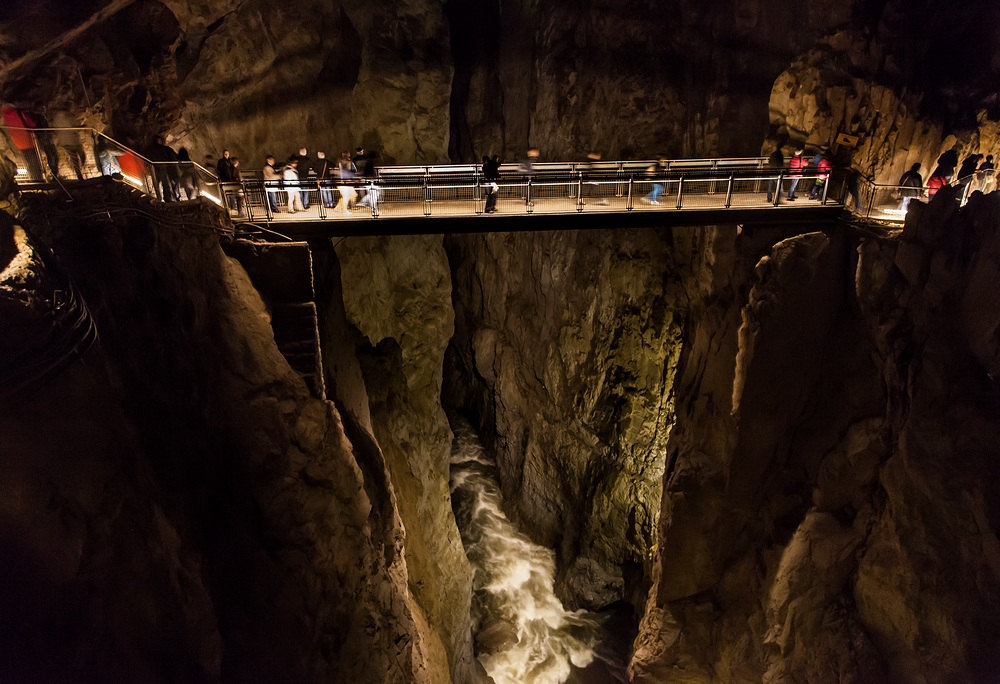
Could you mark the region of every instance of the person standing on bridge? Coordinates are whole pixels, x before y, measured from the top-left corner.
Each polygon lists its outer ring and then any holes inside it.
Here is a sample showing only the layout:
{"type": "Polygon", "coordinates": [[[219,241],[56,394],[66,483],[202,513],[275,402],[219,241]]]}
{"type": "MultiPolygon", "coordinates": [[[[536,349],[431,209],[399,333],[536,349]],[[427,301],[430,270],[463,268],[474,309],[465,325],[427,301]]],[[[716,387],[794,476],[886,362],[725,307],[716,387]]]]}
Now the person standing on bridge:
{"type": "Polygon", "coordinates": [[[293,214],[297,211],[304,211],[301,199],[301,195],[298,189],[299,183],[299,176],[297,171],[298,161],[296,158],[292,158],[282,171],[284,185],[288,198],[288,212],[293,214]]]}
{"type": "Polygon", "coordinates": [[[484,213],[495,213],[497,210],[497,203],[499,187],[498,182],[500,178],[499,170],[501,164],[498,155],[493,155],[492,160],[484,156],[483,173],[484,178],[487,184],[487,192],[486,203],[484,209],[484,213]]]}
{"type": "Polygon", "coordinates": [[[299,184],[300,201],[304,211],[308,209],[310,201],[308,183],[309,179],[309,175],[312,170],[312,161],[307,154],[307,149],[304,147],[299,150],[298,155],[293,155],[291,159],[297,161],[297,173],[299,184]]]}
{"type": "Polygon", "coordinates": [[[818,176],[814,183],[809,195],[810,200],[817,199],[824,190],[824,188],[829,178],[832,165],[827,157],[825,149],[821,149],[815,155],[813,161],[818,176]]]}
{"type": "Polygon", "coordinates": [[[784,171],[784,157],[779,146],[772,153],[769,158],[769,170],[776,177],[768,181],[767,192],[767,199],[768,203],[773,202],[775,196],[780,197],[781,189],[778,185],[778,176],[784,171]]]}
{"type": "Polygon", "coordinates": [[[230,157],[230,152],[227,148],[223,150],[223,156],[217,161],[217,176],[220,183],[228,183],[233,181],[233,166],[230,157]]]}
{"type": "Polygon", "coordinates": [[[801,179],[803,171],[807,164],[803,154],[804,150],[800,147],[795,150],[794,155],[790,158],[789,163],[790,186],[787,198],[788,201],[796,201],[795,192],[798,184],[801,179]]]}
{"type": "Polygon", "coordinates": [[[265,164],[262,171],[265,190],[269,206],[272,214],[278,213],[278,195],[280,188],[282,177],[275,165],[275,159],[273,155],[267,155],[265,164]]]}
{"type": "Polygon", "coordinates": [[[333,208],[334,204],[333,190],[329,184],[332,176],[330,163],[325,157],[325,153],[321,151],[317,151],[317,160],[314,166],[315,176],[320,188],[320,194],[324,207],[329,208],[333,208]]]}

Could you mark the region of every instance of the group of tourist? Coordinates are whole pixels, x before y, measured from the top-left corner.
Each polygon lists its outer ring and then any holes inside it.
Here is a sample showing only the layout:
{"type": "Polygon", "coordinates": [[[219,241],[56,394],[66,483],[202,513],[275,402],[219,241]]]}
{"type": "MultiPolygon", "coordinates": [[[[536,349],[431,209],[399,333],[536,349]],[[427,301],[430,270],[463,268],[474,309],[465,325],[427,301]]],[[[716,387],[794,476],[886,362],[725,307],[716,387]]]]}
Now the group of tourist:
{"type": "Polygon", "coordinates": [[[899,193],[902,202],[901,209],[905,212],[911,200],[926,192],[928,197],[933,197],[941,188],[954,182],[961,187],[971,186],[976,190],[991,192],[995,185],[995,167],[993,155],[988,155],[974,154],[967,156],[956,174],[956,167],[958,167],[958,150],[954,148],[945,152],[938,158],[936,167],[925,185],[920,172],[921,165],[916,163],[901,177],[898,184],[900,188],[899,193]]]}
{"type": "MultiPolygon", "coordinates": [[[[804,147],[800,146],[795,149],[788,163],[788,171],[784,172],[785,166],[784,155],[779,147],[769,157],[768,166],[772,173],[786,176],[783,185],[787,182],[788,189],[785,201],[793,201],[797,199],[796,194],[799,184],[808,169],[816,175],[809,190],[808,199],[814,200],[820,197],[824,192],[832,170],[832,165],[827,154],[826,148],[821,148],[815,153],[810,162],[804,155],[805,151],[804,147]]],[[[778,187],[778,177],[769,181],[767,189],[767,202],[774,202],[781,194],[783,189],[778,187]]]]}
{"type": "MultiPolygon", "coordinates": [[[[326,208],[343,213],[351,213],[352,209],[365,206],[371,209],[376,208],[381,198],[381,190],[373,184],[365,185],[365,180],[375,176],[375,158],[361,147],[357,148],[353,156],[347,151],[341,153],[340,159],[335,162],[328,160],[323,152],[317,152],[315,162],[308,154],[308,150],[304,147],[284,161],[278,163],[273,155],[268,153],[262,172],[265,192],[271,213],[279,213],[282,205],[289,214],[309,210],[312,189],[318,188],[320,200],[326,208]]],[[[219,160],[218,175],[220,182],[231,183],[240,181],[226,162],[228,151],[224,151],[224,158],[219,160]]]]}

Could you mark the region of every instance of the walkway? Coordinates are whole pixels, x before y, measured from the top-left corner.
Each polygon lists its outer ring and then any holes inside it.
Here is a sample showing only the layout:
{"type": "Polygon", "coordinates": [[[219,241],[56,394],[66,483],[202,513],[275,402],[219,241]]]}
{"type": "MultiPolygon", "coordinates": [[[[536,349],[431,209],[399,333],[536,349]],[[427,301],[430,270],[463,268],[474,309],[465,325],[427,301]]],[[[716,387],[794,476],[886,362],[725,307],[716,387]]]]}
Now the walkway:
{"type": "MultiPolygon", "coordinates": [[[[373,206],[355,206],[351,211],[323,206],[321,192],[334,202],[339,202],[338,181],[303,181],[293,190],[308,197],[309,209],[303,212],[271,211],[266,193],[273,195],[280,208],[286,208],[289,189],[279,183],[266,187],[255,172],[245,172],[242,183],[221,185],[212,170],[193,162],[154,162],[93,129],[17,129],[2,127],[8,149],[17,162],[17,184],[22,191],[45,191],[65,187],[69,177],[82,179],[113,175],[156,200],[173,199],[174,192],[181,200],[204,198],[227,210],[234,224],[251,223],[275,229],[321,234],[424,232],[428,229],[383,226],[377,229],[355,225],[362,222],[436,218],[567,217],[582,215],[644,215],[646,224],[805,220],[808,215],[825,218],[842,210],[846,198],[849,210],[859,217],[900,224],[904,217],[897,188],[860,180],[856,202],[847,192],[846,173],[836,168],[816,200],[806,199],[819,176],[809,168],[799,179],[796,202],[786,201],[790,179],[788,170],[773,171],[764,158],[726,158],[703,160],[671,160],[656,167],[653,161],[536,164],[529,179],[512,164],[502,166],[495,214],[485,216],[487,186],[477,165],[380,167],[375,178],[355,181],[354,190],[377,198],[373,206]],[[656,204],[643,200],[656,184],[664,189],[656,204]],[[785,192],[768,202],[767,186],[780,183],[785,192]]],[[[485,225],[465,230],[497,230],[501,228],[485,225]]],[[[539,229],[531,221],[520,229],[539,229]]]]}

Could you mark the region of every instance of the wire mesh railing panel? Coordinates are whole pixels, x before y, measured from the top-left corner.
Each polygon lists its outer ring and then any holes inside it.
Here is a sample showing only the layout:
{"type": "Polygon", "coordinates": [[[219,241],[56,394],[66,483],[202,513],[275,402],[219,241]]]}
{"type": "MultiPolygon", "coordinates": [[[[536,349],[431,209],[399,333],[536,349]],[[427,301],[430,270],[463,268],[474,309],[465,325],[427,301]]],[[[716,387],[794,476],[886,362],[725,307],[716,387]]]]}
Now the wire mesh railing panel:
{"type": "Polygon", "coordinates": [[[475,184],[463,184],[461,185],[437,185],[429,187],[430,200],[432,204],[430,210],[432,215],[454,215],[476,213],[479,189],[475,184]]]}
{"type": "Polygon", "coordinates": [[[380,188],[380,197],[377,206],[379,216],[422,216],[427,211],[425,197],[425,188],[421,185],[388,185],[380,188]]]}
{"type": "Polygon", "coordinates": [[[769,185],[773,188],[772,193],[776,190],[777,176],[771,177],[750,177],[734,178],[732,184],[731,202],[730,207],[765,207],[773,204],[767,197],[769,185]]]}

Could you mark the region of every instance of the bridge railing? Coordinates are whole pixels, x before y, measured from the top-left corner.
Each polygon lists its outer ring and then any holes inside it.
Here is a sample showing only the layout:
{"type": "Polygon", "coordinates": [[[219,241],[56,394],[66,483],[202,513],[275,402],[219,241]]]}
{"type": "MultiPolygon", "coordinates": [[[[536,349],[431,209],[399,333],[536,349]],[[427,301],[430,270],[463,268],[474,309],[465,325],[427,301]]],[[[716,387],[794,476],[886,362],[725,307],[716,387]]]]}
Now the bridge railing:
{"type": "MultiPolygon", "coordinates": [[[[926,186],[918,188],[886,184],[878,184],[863,176],[858,176],[856,197],[845,187],[844,203],[846,208],[859,217],[879,221],[903,223],[909,203],[914,200],[929,201],[930,194],[926,186]]],[[[980,191],[986,193],[995,191],[997,187],[996,169],[976,172],[951,183],[962,190],[957,200],[963,207],[973,192],[980,191]]]]}
{"type": "Polygon", "coordinates": [[[123,181],[145,194],[165,202],[197,198],[203,196],[222,207],[224,200],[217,177],[209,170],[194,162],[172,162],[151,161],[145,156],[92,128],[18,128],[0,127],[16,167],[15,179],[19,186],[26,189],[60,183],[73,179],[82,180],[104,176],[119,175],[123,181]]]}
{"type": "MultiPolygon", "coordinates": [[[[650,175],[644,170],[622,176],[614,169],[606,175],[596,171],[525,176],[516,173],[491,184],[470,168],[471,176],[449,173],[389,172],[374,179],[281,181],[266,183],[250,174],[239,183],[223,184],[227,205],[239,211],[239,217],[253,222],[305,217],[291,215],[290,193],[298,194],[308,208],[308,218],[321,220],[345,218],[464,215],[490,213],[491,208],[502,214],[536,214],[594,211],[651,211],[667,209],[723,209],[777,206],[785,204],[792,178],[784,173],[739,175],[719,172],[709,175],[696,175],[677,172],[650,175]],[[777,188],[779,181],[783,189],[767,199],[769,185],[777,188]]],[[[798,177],[797,193],[805,199],[815,184],[817,204],[840,203],[841,185],[823,175],[806,172],[798,177]]]]}

